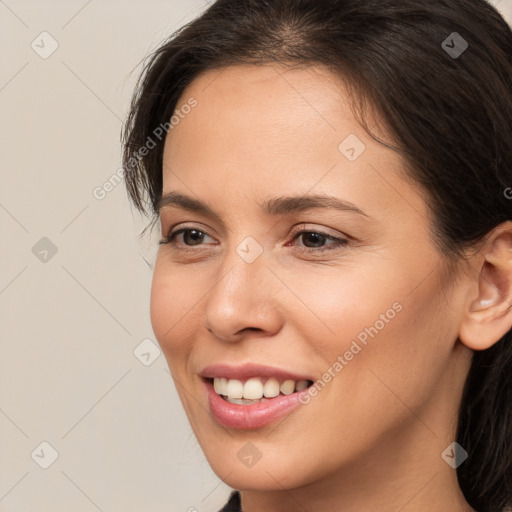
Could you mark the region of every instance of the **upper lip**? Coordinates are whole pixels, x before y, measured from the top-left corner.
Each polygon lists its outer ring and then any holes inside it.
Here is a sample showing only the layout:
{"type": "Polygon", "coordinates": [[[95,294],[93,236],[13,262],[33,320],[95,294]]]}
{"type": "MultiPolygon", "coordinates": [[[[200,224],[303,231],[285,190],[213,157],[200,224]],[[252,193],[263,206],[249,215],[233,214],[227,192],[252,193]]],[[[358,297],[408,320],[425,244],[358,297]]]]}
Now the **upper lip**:
{"type": "Polygon", "coordinates": [[[220,364],[208,365],[198,374],[202,377],[207,379],[216,378],[222,378],[243,380],[255,377],[265,377],[269,378],[273,377],[281,381],[290,380],[298,381],[303,380],[314,380],[309,376],[299,374],[283,369],[270,366],[249,363],[240,365],[220,364]]]}

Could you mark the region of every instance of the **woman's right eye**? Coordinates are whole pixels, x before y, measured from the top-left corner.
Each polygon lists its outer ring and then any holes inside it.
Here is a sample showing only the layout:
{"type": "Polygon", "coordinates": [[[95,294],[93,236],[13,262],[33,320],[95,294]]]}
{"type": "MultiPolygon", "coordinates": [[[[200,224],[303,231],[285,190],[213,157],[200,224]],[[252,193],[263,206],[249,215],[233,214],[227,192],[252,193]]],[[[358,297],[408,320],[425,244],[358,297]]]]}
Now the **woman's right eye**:
{"type": "Polygon", "coordinates": [[[171,244],[175,245],[179,247],[181,245],[187,247],[191,247],[199,245],[205,245],[201,243],[205,237],[209,237],[209,235],[203,231],[195,228],[181,228],[171,233],[162,240],[159,241],[159,244],[171,244]],[[183,235],[181,243],[176,243],[176,239],[179,235],[183,235]]]}

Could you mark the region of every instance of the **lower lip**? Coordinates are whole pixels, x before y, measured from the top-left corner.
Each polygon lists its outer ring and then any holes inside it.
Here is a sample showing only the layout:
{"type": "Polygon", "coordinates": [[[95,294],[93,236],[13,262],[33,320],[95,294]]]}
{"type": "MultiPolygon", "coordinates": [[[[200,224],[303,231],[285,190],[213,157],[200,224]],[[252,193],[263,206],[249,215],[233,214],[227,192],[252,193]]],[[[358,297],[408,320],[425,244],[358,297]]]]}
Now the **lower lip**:
{"type": "Polygon", "coordinates": [[[209,406],[212,415],[216,421],[225,427],[237,429],[248,430],[260,428],[270,424],[287,415],[297,408],[301,403],[299,399],[301,393],[307,393],[307,389],[288,395],[280,395],[264,402],[256,403],[252,405],[245,405],[233,404],[223,399],[220,395],[215,392],[213,385],[210,381],[204,381],[207,389],[209,406]]]}

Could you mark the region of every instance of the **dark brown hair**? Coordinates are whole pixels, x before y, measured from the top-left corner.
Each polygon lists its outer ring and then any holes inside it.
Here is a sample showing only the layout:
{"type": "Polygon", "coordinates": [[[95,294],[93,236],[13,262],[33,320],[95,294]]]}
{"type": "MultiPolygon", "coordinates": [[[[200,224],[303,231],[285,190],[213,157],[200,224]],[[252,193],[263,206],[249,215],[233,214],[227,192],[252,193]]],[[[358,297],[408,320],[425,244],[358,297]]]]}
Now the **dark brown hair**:
{"type": "MultiPolygon", "coordinates": [[[[476,244],[493,228],[505,220],[512,220],[512,195],[505,192],[512,183],[512,31],[502,17],[485,0],[217,0],[196,20],[181,28],[149,58],[135,92],[123,133],[125,178],[129,196],[138,209],[156,214],[156,205],[162,193],[162,161],[164,138],[157,127],[167,127],[185,88],[204,71],[240,64],[324,65],[340,76],[353,92],[355,106],[362,123],[373,138],[401,153],[408,165],[408,174],[425,191],[432,217],[433,238],[447,258],[463,255],[463,250],[476,244]],[[394,143],[379,140],[368,128],[365,116],[369,104],[380,114],[394,143]]],[[[460,409],[457,440],[470,456],[457,470],[460,486],[469,504],[481,512],[497,512],[512,504],[512,335],[511,331],[490,349],[474,353],[460,409]]]]}

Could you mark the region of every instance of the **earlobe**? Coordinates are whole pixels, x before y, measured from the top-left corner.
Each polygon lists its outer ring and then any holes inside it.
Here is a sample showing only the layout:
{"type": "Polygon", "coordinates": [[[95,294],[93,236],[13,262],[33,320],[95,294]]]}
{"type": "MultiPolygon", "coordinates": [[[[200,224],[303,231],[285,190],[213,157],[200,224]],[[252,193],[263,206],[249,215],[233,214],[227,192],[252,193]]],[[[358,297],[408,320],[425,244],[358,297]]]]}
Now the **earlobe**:
{"type": "Polygon", "coordinates": [[[462,343],[474,350],[484,350],[492,346],[498,341],[511,329],[512,323],[512,223],[507,221],[491,231],[481,249],[472,258],[470,263],[473,268],[476,281],[474,288],[473,296],[469,299],[467,309],[460,327],[459,338],[462,343]]]}

